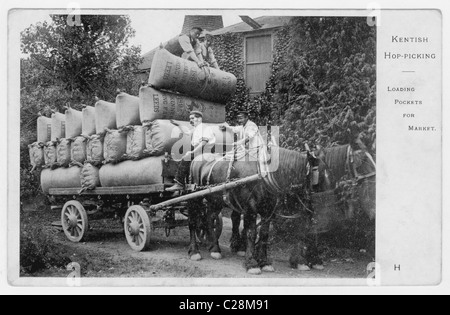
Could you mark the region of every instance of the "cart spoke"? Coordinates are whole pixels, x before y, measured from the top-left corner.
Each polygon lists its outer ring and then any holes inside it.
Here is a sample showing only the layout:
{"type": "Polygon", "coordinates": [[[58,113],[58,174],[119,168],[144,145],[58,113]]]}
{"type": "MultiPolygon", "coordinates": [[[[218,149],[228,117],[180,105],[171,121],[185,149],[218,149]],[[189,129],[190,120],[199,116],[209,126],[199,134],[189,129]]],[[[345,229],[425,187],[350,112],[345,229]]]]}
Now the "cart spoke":
{"type": "Polygon", "coordinates": [[[83,225],[82,224],[78,224],[77,227],[78,227],[81,232],[83,228],[83,225]]]}

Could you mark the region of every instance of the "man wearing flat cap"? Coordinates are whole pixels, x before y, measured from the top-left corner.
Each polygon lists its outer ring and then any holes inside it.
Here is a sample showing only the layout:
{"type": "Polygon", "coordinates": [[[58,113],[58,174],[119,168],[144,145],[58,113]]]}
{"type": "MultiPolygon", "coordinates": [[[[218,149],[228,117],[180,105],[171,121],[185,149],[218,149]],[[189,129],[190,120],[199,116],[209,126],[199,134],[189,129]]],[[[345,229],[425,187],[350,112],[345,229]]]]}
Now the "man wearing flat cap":
{"type": "Polygon", "coordinates": [[[264,142],[257,125],[249,119],[249,113],[246,111],[240,111],[238,114],[237,119],[239,126],[233,127],[222,126],[220,127],[222,131],[226,131],[229,127],[238,137],[237,145],[244,145],[246,152],[251,159],[255,161],[259,158],[259,154],[260,150],[264,147],[264,142]]]}
{"type": "Polygon", "coordinates": [[[186,178],[189,178],[191,164],[195,157],[201,155],[207,149],[211,149],[207,152],[211,152],[216,142],[216,139],[213,130],[209,127],[203,124],[203,114],[198,111],[192,111],[190,114],[190,124],[195,128],[192,130],[183,129],[179,124],[172,120],[171,123],[179,127],[184,134],[191,136],[191,143],[193,150],[186,153],[183,158],[179,166],[175,180],[176,184],[165,191],[174,192],[184,189],[186,178]]]}

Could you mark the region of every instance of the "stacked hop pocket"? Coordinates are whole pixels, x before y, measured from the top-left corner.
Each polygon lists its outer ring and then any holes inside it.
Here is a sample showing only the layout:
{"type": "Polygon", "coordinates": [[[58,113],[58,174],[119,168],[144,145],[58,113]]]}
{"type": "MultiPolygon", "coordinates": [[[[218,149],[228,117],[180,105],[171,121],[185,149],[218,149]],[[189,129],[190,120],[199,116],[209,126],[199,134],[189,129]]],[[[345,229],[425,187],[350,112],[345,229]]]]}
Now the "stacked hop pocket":
{"type": "Polygon", "coordinates": [[[127,151],[127,133],[122,130],[111,130],[107,129],[106,134],[104,141],[104,164],[112,163],[116,164],[122,161],[124,156],[127,151]]]}
{"type": "Polygon", "coordinates": [[[64,114],[58,113],[56,113],[52,114],[51,141],[58,141],[58,139],[62,139],[65,138],[66,124],[66,118],[64,114]]]}
{"type": "Polygon", "coordinates": [[[44,143],[37,142],[30,145],[29,146],[30,163],[32,167],[32,171],[33,171],[38,168],[43,167],[45,164],[44,143]]]}
{"type": "Polygon", "coordinates": [[[57,154],[57,165],[60,167],[69,167],[71,162],[71,146],[72,140],[70,139],[62,139],[58,141],[56,152],[57,154]]]}
{"type": "Polygon", "coordinates": [[[50,141],[46,143],[44,147],[44,155],[45,167],[48,168],[53,168],[57,161],[57,148],[56,150],[57,142],[55,141],[50,141]]]}
{"type": "Polygon", "coordinates": [[[82,164],[86,162],[87,158],[87,146],[88,138],[84,136],[79,136],[81,137],[76,137],[72,143],[71,150],[71,154],[72,164],[82,164]]]}
{"type": "Polygon", "coordinates": [[[102,164],[104,160],[104,142],[105,134],[101,135],[94,135],[88,138],[87,147],[87,162],[96,165],[102,164]]]}
{"type": "Polygon", "coordinates": [[[149,84],[159,89],[164,89],[173,91],[197,98],[213,102],[224,104],[235,94],[237,79],[233,74],[212,68],[207,67],[199,68],[196,63],[173,55],[164,49],[160,49],[156,53],[153,59],[149,80],[149,84]]]}
{"type": "Polygon", "coordinates": [[[95,116],[96,118],[96,112],[95,107],[89,106],[85,106],[82,111],[82,135],[87,136],[91,136],[96,134],[96,121],[95,116]]]}
{"type": "Polygon", "coordinates": [[[66,126],[66,130],[65,137],[69,139],[75,138],[81,135],[82,133],[82,125],[83,115],[81,111],[78,111],[71,108],[70,108],[66,110],[65,114],[66,126]]]}
{"type": "Polygon", "coordinates": [[[85,163],[81,171],[81,182],[82,190],[84,191],[89,190],[93,190],[96,188],[101,186],[99,173],[101,169],[95,166],[90,163],[85,163]]]}
{"type": "Polygon", "coordinates": [[[133,126],[123,129],[127,131],[127,140],[126,144],[127,144],[126,154],[124,155],[124,159],[129,160],[137,160],[141,159],[146,156],[145,152],[146,146],[146,134],[144,126],[133,126]]]}

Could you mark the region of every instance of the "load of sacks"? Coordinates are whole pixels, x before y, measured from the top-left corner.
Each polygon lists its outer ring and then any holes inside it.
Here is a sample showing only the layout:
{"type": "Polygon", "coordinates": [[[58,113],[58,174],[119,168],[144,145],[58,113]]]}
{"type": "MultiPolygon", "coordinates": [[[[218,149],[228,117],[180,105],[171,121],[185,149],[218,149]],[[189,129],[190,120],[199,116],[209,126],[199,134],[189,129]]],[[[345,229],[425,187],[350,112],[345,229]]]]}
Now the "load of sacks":
{"type": "MultiPolygon", "coordinates": [[[[64,114],[54,113],[51,118],[40,116],[37,122],[37,141],[29,146],[32,168],[42,168],[41,177],[41,189],[48,194],[51,188],[80,188],[80,192],[101,187],[120,187],[172,183],[172,178],[163,178],[163,161],[167,159],[166,152],[176,160],[181,159],[184,153],[191,150],[190,137],[183,134],[179,127],[172,124],[170,120],[175,120],[183,127],[193,129],[188,121],[190,112],[199,109],[204,115],[204,123],[211,126],[217,138],[216,148],[224,152],[232,150],[235,135],[220,130],[219,126],[225,124],[225,101],[235,89],[230,87],[226,92],[221,91],[221,104],[172,91],[159,89],[158,82],[141,88],[139,97],[121,93],[117,97],[115,103],[99,101],[93,106],[83,106],[82,112],[68,107],[64,114]],[[227,92],[229,96],[224,97],[227,92]]],[[[196,64],[171,55],[166,51],[162,51],[162,55],[155,57],[150,78],[156,78],[165,84],[163,88],[169,87],[164,82],[167,72],[161,72],[157,64],[167,62],[168,55],[176,68],[178,63],[199,69],[196,64]]],[[[220,75],[215,77],[220,81],[225,77],[234,76],[221,71],[220,75]]],[[[191,70],[190,77],[194,85],[199,86],[191,70]]],[[[209,81],[216,85],[221,83],[215,82],[210,76],[209,81]]]]}

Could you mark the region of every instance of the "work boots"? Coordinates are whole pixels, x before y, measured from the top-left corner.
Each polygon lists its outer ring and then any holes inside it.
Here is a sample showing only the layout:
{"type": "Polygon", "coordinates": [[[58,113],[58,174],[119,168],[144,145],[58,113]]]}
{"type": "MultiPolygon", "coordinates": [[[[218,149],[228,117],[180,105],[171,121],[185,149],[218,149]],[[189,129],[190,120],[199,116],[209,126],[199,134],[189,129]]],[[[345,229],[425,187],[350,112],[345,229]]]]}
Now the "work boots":
{"type": "Polygon", "coordinates": [[[176,192],[182,190],[184,190],[184,186],[178,183],[175,184],[175,185],[171,187],[166,189],[167,192],[176,192]]]}

